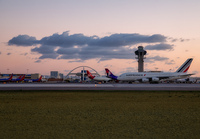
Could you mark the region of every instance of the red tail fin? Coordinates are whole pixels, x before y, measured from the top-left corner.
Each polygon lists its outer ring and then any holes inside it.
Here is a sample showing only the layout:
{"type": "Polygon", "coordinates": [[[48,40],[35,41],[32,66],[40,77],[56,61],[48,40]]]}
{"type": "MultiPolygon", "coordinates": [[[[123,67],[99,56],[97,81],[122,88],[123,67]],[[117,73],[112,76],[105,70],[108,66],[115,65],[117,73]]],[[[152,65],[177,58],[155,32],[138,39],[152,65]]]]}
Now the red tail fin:
{"type": "Polygon", "coordinates": [[[17,79],[21,79],[21,75],[22,76],[21,74],[17,79]]]}
{"type": "Polygon", "coordinates": [[[11,81],[13,76],[13,73],[12,73],[8,80],[9,81],[11,81]]]}
{"type": "Polygon", "coordinates": [[[90,79],[94,79],[95,75],[94,77],[87,69],[87,75],[90,79]]]}
{"type": "Polygon", "coordinates": [[[106,73],[108,76],[109,70],[109,69],[105,68],[106,73]]]}
{"type": "Polygon", "coordinates": [[[38,82],[40,82],[42,78],[42,74],[38,80],[38,82]]]}
{"type": "Polygon", "coordinates": [[[23,81],[25,77],[25,73],[20,80],[21,81],[23,81]]]}

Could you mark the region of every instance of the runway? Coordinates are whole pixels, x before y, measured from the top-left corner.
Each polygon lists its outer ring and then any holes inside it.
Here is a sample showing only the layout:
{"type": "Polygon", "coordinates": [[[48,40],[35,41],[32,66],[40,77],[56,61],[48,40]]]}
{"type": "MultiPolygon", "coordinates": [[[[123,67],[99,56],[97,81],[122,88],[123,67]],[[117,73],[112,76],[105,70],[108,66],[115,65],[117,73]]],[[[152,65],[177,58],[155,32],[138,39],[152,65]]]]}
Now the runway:
{"type": "Polygon", "coordinates": [[[200,84],[92,84],[74,83],[59,83],[55,84],[41,83],[23,83],[15,84],[9,83],[7,84],[0,84],[0,90],[153,90],[168,90],[187,91],[200,91],[200,84]]]}

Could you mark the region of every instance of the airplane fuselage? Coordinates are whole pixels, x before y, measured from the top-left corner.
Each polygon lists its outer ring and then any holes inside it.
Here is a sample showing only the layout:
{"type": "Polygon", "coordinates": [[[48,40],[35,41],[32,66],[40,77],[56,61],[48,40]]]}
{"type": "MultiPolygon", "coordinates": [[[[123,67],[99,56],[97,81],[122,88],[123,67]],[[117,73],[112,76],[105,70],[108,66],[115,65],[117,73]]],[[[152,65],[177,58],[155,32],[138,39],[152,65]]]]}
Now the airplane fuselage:
{"type": "Polygon", "coordinates": [[[132,73],[126,73],[120,75],[120,77],[119,75],[117,79],[121,81],[134,81],[138,80],[145,81],[158,81],[162,79],[173,78],[183,78],[187,76],[188,75],[184,73],[168,72],[160,72],[156,73],[144,72],[140,72],[138,73],[134,72],[132,73]]]}
{"type": "Polygon", "coordinates": [[[93,80],[98,81],[106,81],[106,82],[112,79],[109,78],[100,76],[96,76],[98,77],[94,77],[93,80]]]}

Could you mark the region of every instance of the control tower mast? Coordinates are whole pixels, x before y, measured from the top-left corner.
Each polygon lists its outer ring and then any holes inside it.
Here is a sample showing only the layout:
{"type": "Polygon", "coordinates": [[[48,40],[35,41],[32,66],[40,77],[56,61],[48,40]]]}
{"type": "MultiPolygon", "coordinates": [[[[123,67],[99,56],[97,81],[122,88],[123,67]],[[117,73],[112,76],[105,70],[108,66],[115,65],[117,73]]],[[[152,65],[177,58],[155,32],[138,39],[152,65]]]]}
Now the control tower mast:
{"type": "Polygon", "coordinates": [[[134,58],[138,59],[138,72],[143,72],[144,70],[144,60],[143,59],[147,58],[143,56],[145,56],[147,52],[143,49],[143,46],[139,46],[137,51],[135,51],[135,53],[136,57],[134,58]]]}

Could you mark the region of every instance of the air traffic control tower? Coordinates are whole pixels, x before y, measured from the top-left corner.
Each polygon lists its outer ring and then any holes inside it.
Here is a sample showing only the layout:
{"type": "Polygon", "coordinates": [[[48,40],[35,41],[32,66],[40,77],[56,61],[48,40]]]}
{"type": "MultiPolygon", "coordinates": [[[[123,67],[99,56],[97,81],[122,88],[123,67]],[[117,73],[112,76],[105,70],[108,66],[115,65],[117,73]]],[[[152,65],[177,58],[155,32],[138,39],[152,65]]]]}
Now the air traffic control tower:
{"type": "Polygon", "coordinates": [[[147,52],[143,49],[143,46],[139,46],[137,51],[135,51],[135,53],[136,57],[134,58],[138,59],[138,72],[143,72],[144,70],[144,59],[147,58],[143,56],[145,56],[147,52]]]}

